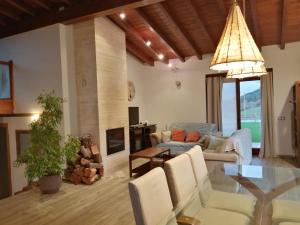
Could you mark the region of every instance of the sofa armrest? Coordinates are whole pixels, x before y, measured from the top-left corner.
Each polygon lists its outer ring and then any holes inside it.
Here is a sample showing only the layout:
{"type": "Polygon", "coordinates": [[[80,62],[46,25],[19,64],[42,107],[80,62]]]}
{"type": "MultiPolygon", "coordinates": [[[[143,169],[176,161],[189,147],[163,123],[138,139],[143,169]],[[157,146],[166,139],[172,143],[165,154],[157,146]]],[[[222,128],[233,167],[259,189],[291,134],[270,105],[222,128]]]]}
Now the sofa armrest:
{"type": "Polygon", "coordinates": [[[216,161],[233,162],[238,162],[239,158],[238,160],[238,155],[233,153],[218,153],[206,152],[204,151],[203,153],[205,161],[206,160],[212,161],[216,161]]]}
{"type": "Polygon", "coordinates": [[[152,147],[154,147],[160,143],[162,142],[161,132],[157,132],[155,133],[151,133],[150,135],[150,139],[152,147]]]}

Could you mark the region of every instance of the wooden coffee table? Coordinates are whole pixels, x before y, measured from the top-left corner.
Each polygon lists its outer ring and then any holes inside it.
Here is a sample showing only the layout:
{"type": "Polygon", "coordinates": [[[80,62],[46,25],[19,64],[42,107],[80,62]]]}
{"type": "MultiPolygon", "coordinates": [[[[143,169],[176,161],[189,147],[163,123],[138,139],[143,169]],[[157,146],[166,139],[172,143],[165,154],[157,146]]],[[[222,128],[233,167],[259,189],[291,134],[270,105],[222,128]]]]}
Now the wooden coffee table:
{"type": "MultiPolygon", "coordinates": [[[[171,157],[171,153],[169,148],[162,148],[152,147],[130,154],[129,157],[129,174],[131,178],[133,173],[137,173],[141,174],[153,169],[155,161],[153,160],[163,153],[167,152],[169,157],[171,157]],[[135,159],[139,159],[137,158],[142,158],[149,159],[150,161],[135,168],[132,168],[132,161],[135,159]]],[[[165,160],[161,160],[161,163],[165,162],[163,161],[165,160]]]]}

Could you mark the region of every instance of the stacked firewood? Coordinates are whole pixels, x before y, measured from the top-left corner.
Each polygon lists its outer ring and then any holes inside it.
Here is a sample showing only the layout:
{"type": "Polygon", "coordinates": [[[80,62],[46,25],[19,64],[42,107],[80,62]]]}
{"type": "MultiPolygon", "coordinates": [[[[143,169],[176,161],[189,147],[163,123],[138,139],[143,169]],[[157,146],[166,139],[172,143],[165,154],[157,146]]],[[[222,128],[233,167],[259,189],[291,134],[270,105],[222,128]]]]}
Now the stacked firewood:
{"type": "Polygon", "coordinates": [[[103,167],[102,160],[99,149],[93,140],[92,136],[88,134],[80,137],[81,144],[80,148],[76,154],[76,160],[73,162],[69,162],[65,171],[65,179],[75,184],[83,183],[88,185],[92,184],[98,180],[103,176],[104,171],[103,167]]]}

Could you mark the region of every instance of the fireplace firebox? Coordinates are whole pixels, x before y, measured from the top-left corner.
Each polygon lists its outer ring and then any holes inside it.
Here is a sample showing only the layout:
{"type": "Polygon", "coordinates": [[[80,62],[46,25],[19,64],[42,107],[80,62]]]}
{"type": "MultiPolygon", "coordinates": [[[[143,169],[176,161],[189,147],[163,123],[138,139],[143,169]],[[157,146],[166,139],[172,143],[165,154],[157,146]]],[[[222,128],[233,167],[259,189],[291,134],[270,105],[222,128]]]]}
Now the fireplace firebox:
{"type": "Polygon", "coordinates": [[[106,130],[107,148],[107,155],[109,155],[125,150],[125,143],[124,132],[124,128],[114,128],[116,129],[112,129],[106,130]]]}

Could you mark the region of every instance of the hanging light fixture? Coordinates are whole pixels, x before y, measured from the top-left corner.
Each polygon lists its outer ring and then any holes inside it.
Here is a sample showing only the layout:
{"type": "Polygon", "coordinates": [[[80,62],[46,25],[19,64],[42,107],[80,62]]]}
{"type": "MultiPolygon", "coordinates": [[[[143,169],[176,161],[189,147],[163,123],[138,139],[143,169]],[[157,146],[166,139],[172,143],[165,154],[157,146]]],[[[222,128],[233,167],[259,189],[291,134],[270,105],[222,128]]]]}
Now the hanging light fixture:
{"type": "Polygon", "coordinates": [[[228,71],[227,76],[226,78],[230,78],[241,79],[252,77],[259,77],[265,75],[267,75],[267,71],[265,67],[266,66],[255,66],[253,67],[248,67],[233,69],[228,71]]]}
{"type": "Polygon", "coordinates": [[[210,66],[210,69],[214,70],[223,71],[227,71],[233,69],[245,67],[261,66],[264,64],[264,60],[260,52],[253,39],[245,21],[240,8],[236,0],[234,0],[233,4],[231,8],[219,43],[210,66]]]}

